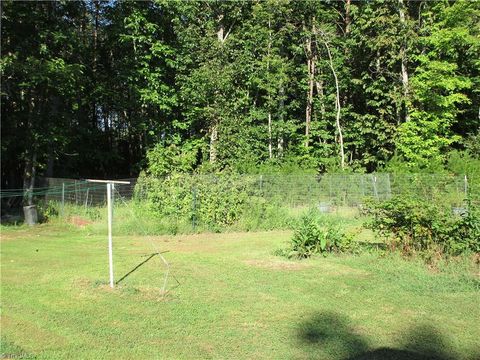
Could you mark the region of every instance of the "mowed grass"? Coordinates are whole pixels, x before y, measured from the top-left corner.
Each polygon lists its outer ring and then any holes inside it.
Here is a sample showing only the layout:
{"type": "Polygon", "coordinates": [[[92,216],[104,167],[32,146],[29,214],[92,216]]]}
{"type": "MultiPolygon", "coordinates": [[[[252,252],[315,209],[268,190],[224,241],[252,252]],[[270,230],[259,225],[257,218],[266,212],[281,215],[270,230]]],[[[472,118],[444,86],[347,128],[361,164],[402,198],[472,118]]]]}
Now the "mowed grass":
{"type": "Polygon", "coordinates": [[[332,256],[292,262],[272,254],[275,250],[285,245],[291,235],[288,231],[274,232],[207,234],[150,237],[122,236],[114,238],[115,275],[117,280],[137,267],[112,290],[107,285],[108,265],[106,236],[85,228],[48,224],[35,227],[3,228],[1,244],[2,356],[47,359],[189,359],[193,358],[284,359],[408,359],[426,355],[436,358],[479,359],[480,317],[478,278],[460,270],[434,272],[419,262],[375,254],[332,256]],[[158,255],[145,262],[156,249],[161,250],[171,266],[168,294],[163,298],[160,292],[164,271],[158,255]]]}

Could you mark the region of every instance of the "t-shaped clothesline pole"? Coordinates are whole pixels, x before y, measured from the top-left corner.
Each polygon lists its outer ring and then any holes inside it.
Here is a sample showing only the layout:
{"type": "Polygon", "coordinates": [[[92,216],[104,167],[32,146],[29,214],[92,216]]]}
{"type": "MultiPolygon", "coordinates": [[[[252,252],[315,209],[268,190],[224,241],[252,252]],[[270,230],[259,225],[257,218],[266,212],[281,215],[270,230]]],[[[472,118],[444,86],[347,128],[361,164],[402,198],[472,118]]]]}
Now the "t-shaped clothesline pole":
{"type": "Polygon", "coordinates": [[[127,181],[101,180],[87,179],[88,182],[101,183],[106,183],[107,189],[107,200],[108,222],[108,243],[109,265],[109,279],[110,287],[113,288],[114,286],[113,261],[113,249],[112,234],[113,212],[113,192],[115,184],[131,184],[127,181]]]}

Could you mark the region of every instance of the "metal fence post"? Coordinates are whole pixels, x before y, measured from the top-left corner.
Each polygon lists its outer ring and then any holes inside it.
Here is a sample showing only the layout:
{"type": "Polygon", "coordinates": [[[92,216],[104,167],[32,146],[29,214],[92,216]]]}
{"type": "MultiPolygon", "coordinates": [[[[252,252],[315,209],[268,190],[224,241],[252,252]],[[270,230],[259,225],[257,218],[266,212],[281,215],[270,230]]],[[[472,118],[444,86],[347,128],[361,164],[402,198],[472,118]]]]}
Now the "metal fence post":
{"type": "Polygon", "coordinates": [[[84,205],[86,211],[88,203],[89,192],[89,188],[87,188],[85,199],[85,202],[84,205]]]}
{"type": "Polygon", "coordinates": [[[469,197],[468,196],[468,182],[467,175],[464,175],[464,190],[465,198],[469,197]]]}
{"type": "Polygon", "coordinates": [[[78,191],[77,186],[77,182],[75,179],[74,183],[75,193],[75,204],[78,205],[78,191]]]}
{"type": "Polygon", "coordinates": [[[377,180],[376,176],[373,176],[372,174],[372,180],[374,195],[377,201],[378,200],[379,200],[377,188],[377,183],[376,185],[377,180]]]}
{"type": "Polygon", "coordinates": [[[192,189],[192,228],[195,233],[196,230],[196,193],[196,189],[194,186],[192,189]]]}
{"type": "Polygon", "coordinates": [[[387,176],[387,198],[390,199],[391,197],[391,189],[390,174],[385,175],[387,176]]]}
{"type": "Polygon", "coordinates": [[[65,184],[63,181],[62,186],[62,191],[61,202],[62,206],[61,207],[61,212],[63,218],[64,215],[64,210],[65,194],[65,184]]]}

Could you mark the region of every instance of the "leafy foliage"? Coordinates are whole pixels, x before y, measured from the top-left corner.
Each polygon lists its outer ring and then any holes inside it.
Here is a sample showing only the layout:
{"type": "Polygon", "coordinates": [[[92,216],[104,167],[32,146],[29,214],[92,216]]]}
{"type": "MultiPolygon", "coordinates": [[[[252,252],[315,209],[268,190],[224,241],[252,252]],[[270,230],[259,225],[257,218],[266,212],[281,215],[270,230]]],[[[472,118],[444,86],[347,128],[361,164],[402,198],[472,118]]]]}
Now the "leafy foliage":
{"type": "Polygon", "coordinates": [[[330,220],[330,221],[320,215],[316,209],[311,209],[301,217],[296,226],[291,241],[290,248],[283,251],[286,256],[290,258],[307,258],[316,254],[325,254],[333,252],[342,252],[348,250],[351,245],[352,238],[342,232],[339,225],[330,220]]]}
{"type": "Polygon", "coordinates": [[[261,195],[254,177],[240,177],[233,173],[226,173],[206,175],[186,176],[180,173],[172,173],[162,179],[143,174],[139,179],[135,189],[137,202],[145,204],[151,214],[158,219],[192,225],[197,228],[218,231],[226,227],[236,227],[246,230],[284,228],[289,224],[289,218],[285,210],[280,208],[276,203],[268,203],[261,195]]]}
{"type": "Polygon", "coordinates": [[[52,201],[42,201],[37,204],[37,210],[39,215],[40,221],[45,222],[51,220],[59,215],[58,204],[52,201]]]}
{"type": "Polygon", "coordinates": [[[398,247],[405,253],[420,252],[427,252],[433,250],[439,250],[444,253],[456,255],[465,252],[478,252],[480,248],[480,218],[478,208],[470,202],[468,207],[461,210],[459,214],[454,214],[450,208],[446,208],[434,203],[429,203],[416,198],[396,197],[383,202],[372,202],[367,206],[365,211],[367,215],[371,216],[371,220],[365,225],[378,235],[388,241],[394,249],[398,247]]]}
{"type": "Polygon", "coordinates": [[[428,169],[444,167],[451,150],[468,146],[477,155],[475,141],[462,140],[478,132],[478,104],[480,100],[480,62],[479,3],[463,1],[437,2],[397,1],[338,2],[271,0],[256,2],[189,1],[185,2],[157,0],[132,2],[112,1],[42,2],[3,1],[2,6],[2,118],[9,120],[2,122],[2,187],[19,188],[27,185],[35,175],[74,177],[134,177],[142,170],[161,177],[176,171],[217,171],[227,168],[245,172],[257,172],[259,168],[293,167],[321,172],[339,170],[340,129],[342,133],[346,166],[349,170],[372,172],[384,166],[395,156],[406,164],[407,169],[428,169]]]}

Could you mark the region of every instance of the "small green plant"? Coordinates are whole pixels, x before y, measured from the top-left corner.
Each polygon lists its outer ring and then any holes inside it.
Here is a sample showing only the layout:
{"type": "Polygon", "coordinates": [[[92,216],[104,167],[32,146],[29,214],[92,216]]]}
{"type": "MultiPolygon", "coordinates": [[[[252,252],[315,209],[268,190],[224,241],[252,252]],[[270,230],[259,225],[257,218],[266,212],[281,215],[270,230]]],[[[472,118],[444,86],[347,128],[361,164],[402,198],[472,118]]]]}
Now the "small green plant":
{"type": "Polygon", "coordinates": [[[320,215],[316,209],[311,209],[301,217],[296,227],[295,227],[293,236],[291,240],[291,247],[283,252],[288,258],[307,258],[316,254],[321,254],[325,255],[332,252],[342,252],[348,250],[351,246],[352,238],[343,233],[338,225],[325,217],[320,215]]]}
{"type": "Polygon", "coordinates": [[[40,219],[40,221],[45,222],[46,222],[59,215],[58,206],[57,202],[51,201],[41,201],[37,204],[37,208],[40,219]]]}

